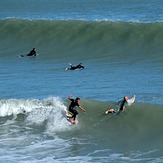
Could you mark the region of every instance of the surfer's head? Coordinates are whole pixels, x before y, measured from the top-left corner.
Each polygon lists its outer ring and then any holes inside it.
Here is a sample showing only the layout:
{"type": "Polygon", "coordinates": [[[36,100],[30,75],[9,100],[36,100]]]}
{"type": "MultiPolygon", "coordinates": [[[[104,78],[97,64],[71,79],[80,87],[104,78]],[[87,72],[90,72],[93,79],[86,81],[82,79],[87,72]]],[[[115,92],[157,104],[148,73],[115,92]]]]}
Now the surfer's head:
{"type": "Polygon", "coordinates": [[[128,97],[126,96],[124,96],[124,100],[128,100],[128,97]]]}
{"type": "Polygon", "coordinates": [[[78,102],[80,101],[80,98],[78,97],[74,100],[78,102]]]}

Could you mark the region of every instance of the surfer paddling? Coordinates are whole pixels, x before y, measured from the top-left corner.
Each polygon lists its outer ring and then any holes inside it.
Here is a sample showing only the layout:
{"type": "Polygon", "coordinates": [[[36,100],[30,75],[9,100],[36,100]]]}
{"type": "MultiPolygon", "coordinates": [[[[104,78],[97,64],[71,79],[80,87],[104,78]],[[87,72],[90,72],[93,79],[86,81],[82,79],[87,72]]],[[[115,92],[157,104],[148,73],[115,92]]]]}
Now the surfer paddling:
{"type": "Polygon", "coordinates": [[[82,63],[79,64],[75,66],[72,66],[71,62],[69,65],[70,65],[70,68],[66,68],[66,70],[73,70],[80,69],[84,69],[84,67],[82,63]]]}
{"type": "Polygon", "coordinates": [[[69,110],[72,114],[71,118],[70,116],[69,118],[72,124],[76,124],[76,120],[75,122],[76,118],[76,115],[79,113],[74,109],[77,105],[79,109],[80,108],[82,111],[86,112],[86,111],[83,107],[79,105],[80,99],[78,96],[76,99],[72,99],[70,94],[69,96],[68,94],[68,98],[71,102],[71,104],[69,106],[69,110]]]}
{"type": "Polygon", "coordinates": [[[34,47],[29,53],[29,54],[26,55],[28,56],[36,56],[36,52],[34,47]]]}
{"type": "MultiPolygon", "coordinates": [[[[31,56],[29,57],[34,56],[35,58],[36,54],[36,51],[34,47],[26,56],[31,56]]],[[[19,55],[22,57],[24,57],[24,55],[19,55]]]]}
{"type": "Polygon", "coordinates": [[[123,100],[120,105],[118,109],[119,110],[111,109],[107,110],[105,113],[105,114],[112,113],[116,113],[120,111],[122,111],[122,113],[125,109],[125,107],[130,105],[134,103],[136,96],[135,95],[133,96],[130,98],[129,98],[126,96],[124,96],[123,100]]]}

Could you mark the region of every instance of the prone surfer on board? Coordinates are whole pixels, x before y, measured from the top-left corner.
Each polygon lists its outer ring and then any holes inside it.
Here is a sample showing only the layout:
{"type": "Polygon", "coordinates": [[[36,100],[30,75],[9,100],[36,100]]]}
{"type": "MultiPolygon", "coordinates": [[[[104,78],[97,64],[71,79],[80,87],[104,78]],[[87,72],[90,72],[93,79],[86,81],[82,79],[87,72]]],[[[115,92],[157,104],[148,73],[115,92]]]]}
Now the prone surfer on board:
{"type": "Polygon", "coordinates": [[[70,68],[66,68],[66,70],[73,70],[80,69],[84,69],[84,67],[82,63],[79,64],[75,66],[72,66],[71,62],[69,65],[70,65],[70,68]]]}
{"type": "MultiPolygon", "coordinates": [[[[126,96],[124,96],[123,100],[120,106],[119,110],[123,112],[124,111],[126,106],[128,102],[127,101],[129,98],[126,96]]],[[[105,114],[111,113],[115,113],[118,112],[114,109],[110,109],[106,111],[105,114]]]]}
{"type": "Polygon", "coordinates": [[[77,123],[75,122],[76,116],[78,113],[78,112],[74,109],[77,105],[79,109],[80,108],[82,111],[86,112],[86,110],[82,107],[79,105],[80,99],[78,96],[76,99],[72,99],[70,94],[69,96],[68,94],[68,98],[71,102],[71,103],[69,107],[69,111],[73,114],[71,118],[70,119],[72,124],[73,124],[77,123]]]}

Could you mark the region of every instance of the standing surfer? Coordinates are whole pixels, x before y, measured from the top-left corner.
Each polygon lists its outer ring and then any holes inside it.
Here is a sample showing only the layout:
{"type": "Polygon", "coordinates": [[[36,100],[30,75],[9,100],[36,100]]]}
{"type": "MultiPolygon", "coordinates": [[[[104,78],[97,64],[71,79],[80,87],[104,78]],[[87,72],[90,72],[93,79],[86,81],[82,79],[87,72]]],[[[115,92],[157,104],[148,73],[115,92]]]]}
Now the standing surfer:
{"type": "Polygon", "coordinates": [[[68,98],[71,102],[71,104],[69,106],[69,111],[73,114],[71,118],[70,119],[72,124],[73,124],[77,123],[75,122],[76,116],[78,113],[78,112],[74,109],[77,105],[79,109],[80,108],[82,111],[86,112],[86,110],[82,107],[79,105],[80,99],[78,96],[76,99],[72,99],[70,94],[69,96],[68,94],[68,98]]]}

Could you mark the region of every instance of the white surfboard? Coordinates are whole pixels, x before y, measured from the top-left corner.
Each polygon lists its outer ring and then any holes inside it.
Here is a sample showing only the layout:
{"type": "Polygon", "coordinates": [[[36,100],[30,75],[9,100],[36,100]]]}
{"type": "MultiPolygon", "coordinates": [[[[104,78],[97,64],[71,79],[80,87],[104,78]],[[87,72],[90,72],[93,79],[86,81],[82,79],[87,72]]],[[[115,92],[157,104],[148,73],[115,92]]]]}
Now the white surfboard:
{"type": "Polygon", "coordinates": [[[76,121],[72,120],[73,113],[69,112],[71,111],[66,111],[66,116],[68,121],[72,124],[76,124],[79,123],[75,120],[76,121]]]}
{"type": "Polygon", "coordinates": [[[74,115],[69,111],[66,111],[66,115],[69,119],[70,118],[74,115]]]}
{"type": "Polygon", "coordinates": [[[135,100],[136,96],[134,94],[134,96],[127,100],[127,105],[129,106],[135,102],[135,100]]]}

